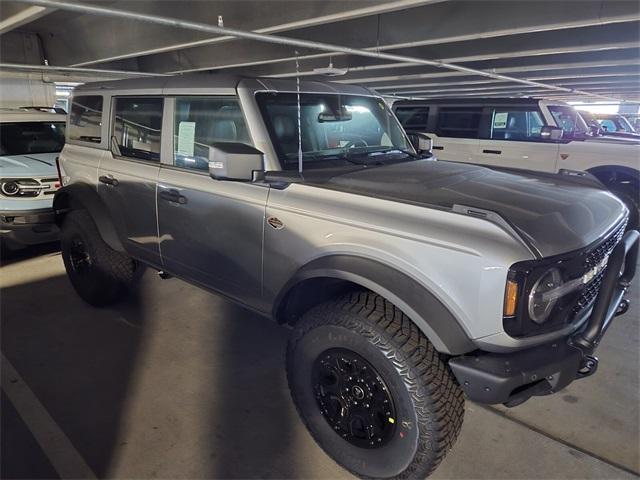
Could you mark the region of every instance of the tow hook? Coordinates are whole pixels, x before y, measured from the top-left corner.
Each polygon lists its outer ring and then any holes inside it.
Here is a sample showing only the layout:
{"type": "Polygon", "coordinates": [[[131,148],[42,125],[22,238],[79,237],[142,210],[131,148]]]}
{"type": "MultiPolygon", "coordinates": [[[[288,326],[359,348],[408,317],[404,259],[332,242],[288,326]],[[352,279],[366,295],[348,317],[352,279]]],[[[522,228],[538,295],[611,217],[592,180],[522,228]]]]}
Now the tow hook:
{"type": "Polygon", "coordinates": [[[621,300],[615,313],[615,316],[623,315],[624,314],[628,311],[630,304],[629,300],[628,299],[625,299],[621,300]]]}
{"type": "Polygon", "coordinates": [[[590,376],[594,374],[597,370],[599,361],[597,357],[590,355],[585,355],[582,360],[579,368],[577,374],[576,378],[585,378],[590,376]]]}
{"type": "Polygon", "coordinates": [[[161,270],[157,272],[159,277],[164,280],[172,278],[173,277],[169,274],[161,270]]]}

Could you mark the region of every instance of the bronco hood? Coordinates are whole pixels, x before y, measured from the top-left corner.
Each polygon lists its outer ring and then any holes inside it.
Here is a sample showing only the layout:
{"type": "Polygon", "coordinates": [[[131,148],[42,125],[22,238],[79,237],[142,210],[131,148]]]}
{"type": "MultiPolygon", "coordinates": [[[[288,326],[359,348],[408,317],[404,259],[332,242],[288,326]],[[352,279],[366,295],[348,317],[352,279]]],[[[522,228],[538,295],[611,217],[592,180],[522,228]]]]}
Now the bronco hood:
{"type": "Polygon", "coordinates": [[[35,177],[48,176],[57,177],[57,172],[55,160],[59,153],[39,153],[37,154],[29,154],[6,156],[0,156],[0,177],[22,177],[26,178],[35,177]]]}
{"type": "Polygon", "coordinates": [[[625,213],[624,205],[595,181],[576,177],[548,174],[525,174],[500,171],[474,165],[440,161],[422,160],[357,170],[320,179],[310,178],[305,171],[305,183],[323,187],[436,208],[453,209],[460,205],[494,212],[500,215],[521,237],[535,253],[542,257],[555,255],[582,248],[596,241],[621,221],[625,213]]]}

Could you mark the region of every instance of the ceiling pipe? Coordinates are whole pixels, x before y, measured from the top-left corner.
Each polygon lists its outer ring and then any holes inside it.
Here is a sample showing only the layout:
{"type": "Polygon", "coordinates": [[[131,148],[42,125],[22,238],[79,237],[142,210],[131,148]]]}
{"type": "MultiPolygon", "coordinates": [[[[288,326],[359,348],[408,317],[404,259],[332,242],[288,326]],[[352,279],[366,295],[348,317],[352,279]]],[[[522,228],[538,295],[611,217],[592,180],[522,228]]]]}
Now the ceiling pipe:
{"type": "Polygon", "coordinates": [[[407,62],[451,70],[501,80],[557,91],[568,92],[574,95],[581,95],[608,100],[623,101],[622,99],[526,80],[507,76],[450,63],[374,51],[370,51],[326,43],[258,33],[165,17],[157,16],[111,8],[73,3],[55,0],[16,0],[24,3],[59,9],[105,16],[117,17],[162,25],[175,28],[180,28],[222,35],[227,35],[262,42],[323,51],[388,60],[394,62],[407,62]]]}
{"type": "Polygon", "coordinates": [[[67,74],[86,74],[98,76],[111,76],[119,78],[128,77],[144,77],[167,76],[170,75],[143,72],[120,70],[111,70],[87,68],[71,67],[44,65],[33,65],[10,63],[0,63],[0,70],[34,72],[56,74],[54,73],[67,74]]]}
{"type": "MultiPolygon", "coordinates": [[[[368,5],[364,7],[344,12],[328,14],[311,18],[258,29],[254,32],[261,33],[275,33],[284,31],[321,25],[339,20],[341,21],[355,19],[365,16],[381,14],[404,9],[439,3],[446,0],[397,0],[389,3],[368,5]]],[[[122,54],[106,58],[90,60],[78,63],[71,66],[85,66],[100,63],[110,62],[124,59],[156,54],[215,44],[235,39],[232,37],[226,36],[209,38],[193,41],[122,54]]]]}

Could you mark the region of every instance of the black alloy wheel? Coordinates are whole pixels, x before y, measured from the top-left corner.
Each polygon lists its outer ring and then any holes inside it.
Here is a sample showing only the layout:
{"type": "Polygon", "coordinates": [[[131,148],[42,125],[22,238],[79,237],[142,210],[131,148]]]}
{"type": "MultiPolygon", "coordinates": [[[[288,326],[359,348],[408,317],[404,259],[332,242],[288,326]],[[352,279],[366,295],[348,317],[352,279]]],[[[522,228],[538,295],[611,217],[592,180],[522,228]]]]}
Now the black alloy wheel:
{"type": "Polygon", "coordinates": [[[377,448],[386,445],[393,436],[395,429],[396,414],[393,400],[386,384],[374,367],[361,356],[350,350],[339,348],[325,350],[315,361],[312,371],[312,382],[318,404],[323,416],[334,431],[350,443],[361,448],[377,448]]]}

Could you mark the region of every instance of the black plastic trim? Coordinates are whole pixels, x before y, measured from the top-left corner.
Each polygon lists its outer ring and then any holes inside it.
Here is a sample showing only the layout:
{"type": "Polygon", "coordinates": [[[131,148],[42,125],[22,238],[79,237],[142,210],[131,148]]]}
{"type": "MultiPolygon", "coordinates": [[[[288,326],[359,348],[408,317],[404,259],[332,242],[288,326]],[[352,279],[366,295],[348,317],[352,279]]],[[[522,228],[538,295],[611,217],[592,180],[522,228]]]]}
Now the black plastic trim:
{"type": "Polygon", "coordinates": [[[55,213],[55,221],[58,226],[62,225],[63,218],[70,209],[77,208],[86,209],[89,213],[94,221],[103,240],[113,249],[121,252],[125,251],[120,238],[125,238],[120,236],[107,208],[97,193],[96,188],[84,183],[79,182],[63,187],[57,191],[54,197],[53,206],[55,213]]]}
{"type": "Polygon", "coordinates": [[[280,307],[288,292],[299,283],[312,278],[334,278],[350,281],[379,294],[394,304],[408,316],[429,339],[440,352],[449,354],[458,355],[477,349],[451,312],[430,292],[415,280],[392,267],[371,259],[348,255],[331,255],[314,260],[300,269],[281,291],[274,303],[274,317],[276,317],[280,307]]]}

